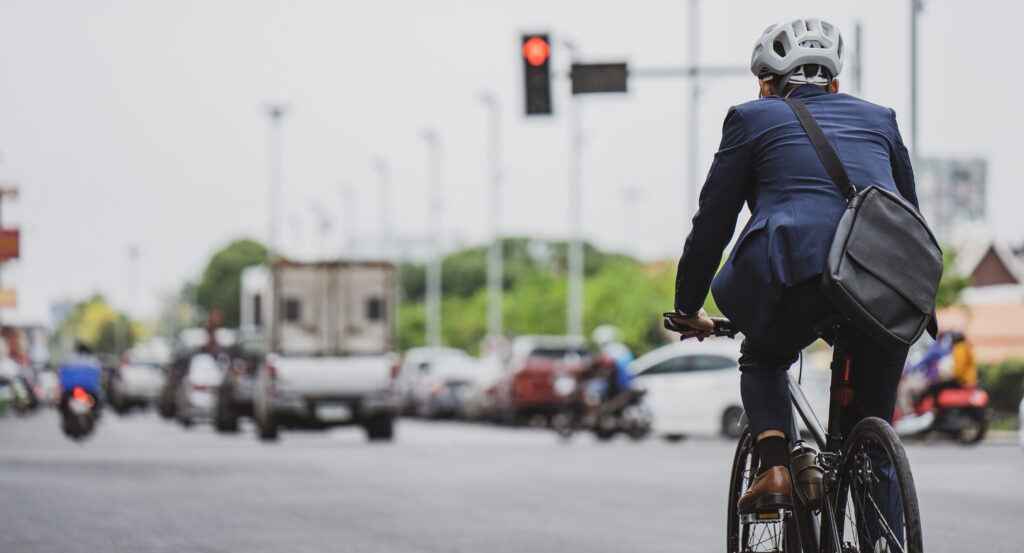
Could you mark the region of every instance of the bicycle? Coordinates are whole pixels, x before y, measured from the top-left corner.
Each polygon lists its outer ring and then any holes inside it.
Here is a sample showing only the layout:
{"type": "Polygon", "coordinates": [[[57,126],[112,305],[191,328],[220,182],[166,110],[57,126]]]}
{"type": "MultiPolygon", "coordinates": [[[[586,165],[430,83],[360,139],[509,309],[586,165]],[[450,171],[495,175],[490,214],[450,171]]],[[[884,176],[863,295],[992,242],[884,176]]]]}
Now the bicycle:
{"type": "MultiPolygon", "coordinates": [[[[818,323],[815,328],[818,335],[833,347],[828,424],[823,428],[802,391],[799,378],[789,373],[789,386],[794,414],[790,436],[792,496],[793,503],[790,508],[740,515],[737,505],[739,498],[750,485],[758,469],[755,444],[746,427],[739,439],[731,471],[728,500],[727,553],[783,552],[822,553],[921,553],[923,549],[917,494],[904,448],[890,425],[875,416],[858,421],[846,437],[840,433],[840,412],[853,401],[853,390],[849,387],[851,366],[848,347],[858,331],[845,317],[833,316],[818,323]],[[796,422],[798,415],[803,422],[816,448],[803,439],[796,422]]],[[[727,319],[715,318],[713,335],[734,338],[738,331],[727,319]]],[[[666,314],[664,327],[677,332],[682,330],[666,314]]]]}

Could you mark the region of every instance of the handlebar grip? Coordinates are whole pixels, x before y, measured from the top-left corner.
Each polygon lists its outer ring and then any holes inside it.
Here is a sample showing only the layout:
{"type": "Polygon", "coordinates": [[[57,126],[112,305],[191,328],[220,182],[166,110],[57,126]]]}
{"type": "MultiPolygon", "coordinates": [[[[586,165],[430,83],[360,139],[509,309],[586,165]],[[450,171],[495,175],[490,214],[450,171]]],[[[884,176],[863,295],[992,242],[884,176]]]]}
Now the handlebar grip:
{"type": "Polygon", "coordinates": [[[712,318],[714,325],[713,335],[723,337],[734,338],[739,331],[738,330],[729,319],[720,317],[712,318]]]}
{"type": "MultiPolygon", "coordinates": [[[[734,338],[739,331],[728,318],[716,317],[711,319],[714,324],[712,332],[712,336],[734,338]]],[[[672,317],[665,314],[663,324],[666,329],[674,332],[681,333],[691,330],[689,327],[678,325],[672,317]]],[[[679,340],[684,340],[691,336],[681,336],[679,340]]]]}

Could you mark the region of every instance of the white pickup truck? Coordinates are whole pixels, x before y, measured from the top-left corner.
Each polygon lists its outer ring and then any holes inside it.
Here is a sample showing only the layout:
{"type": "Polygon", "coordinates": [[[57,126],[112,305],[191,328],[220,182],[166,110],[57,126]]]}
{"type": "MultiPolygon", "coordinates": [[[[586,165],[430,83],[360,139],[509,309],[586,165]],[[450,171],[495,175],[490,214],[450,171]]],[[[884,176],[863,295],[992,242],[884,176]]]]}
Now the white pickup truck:
{"type": "Polygon", "coordinates": [[[253,412],[260,439],[276,440],[279,427],[320,429],[347,424],[362,425],[370,440],[391,440],[398,402],[394,387],[400,361],[396,354],[395,323],[396,292],[395,269],[390,263],[365,261],[336,261],[309,263],[278,261],[274,265],[251,267],[242,272],[241,319],[243,331],[259,334],[266,348],[266,357],[258,370],[253,389],[253,412]]]}

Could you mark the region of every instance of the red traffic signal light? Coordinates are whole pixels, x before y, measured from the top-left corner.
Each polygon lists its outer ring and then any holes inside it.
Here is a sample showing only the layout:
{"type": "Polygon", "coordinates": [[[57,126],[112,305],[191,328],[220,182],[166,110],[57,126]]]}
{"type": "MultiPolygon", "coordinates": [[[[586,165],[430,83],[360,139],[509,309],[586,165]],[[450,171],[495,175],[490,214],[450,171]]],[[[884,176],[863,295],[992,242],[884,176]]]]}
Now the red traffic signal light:
{"type": "Polygon", "coordinates": [[[550,47],[545,38],[538,36],[534,36],[527,39],[522,48],[523,56],[531,66],[541,66],[547,59],[550,53],[550,47]]]}
{"type": "Polygon", "coordinates": [[[523,58],[525,93],[525,111],[527,115],[547,115],[552,113],[550,85],[550,43],[546,34],[531,34],[522,36],[522,42],[521,53],[523,58]]]}

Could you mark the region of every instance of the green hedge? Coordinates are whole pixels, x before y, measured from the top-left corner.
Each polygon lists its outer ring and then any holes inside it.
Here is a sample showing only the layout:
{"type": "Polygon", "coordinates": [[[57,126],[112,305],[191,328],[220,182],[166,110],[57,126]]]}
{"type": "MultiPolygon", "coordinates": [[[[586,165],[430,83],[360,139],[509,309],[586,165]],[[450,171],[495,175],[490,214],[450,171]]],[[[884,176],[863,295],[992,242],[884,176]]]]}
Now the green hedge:
{"type": "Polygon", "coordinates": [[[1006,413],[1016,413],[1024,391],[1024,360],[1018,359],[1010,359],[995,365],[983,365],[979,367],[979,375],[981,387],[989,394],[991,407],[997,412],[1006,413]]]}

